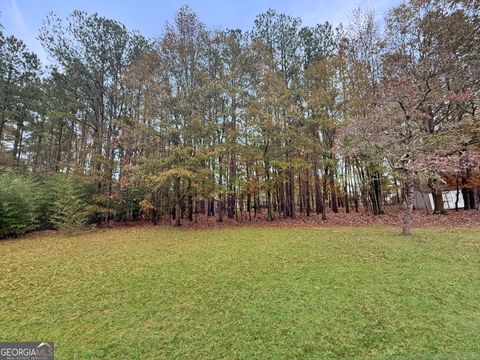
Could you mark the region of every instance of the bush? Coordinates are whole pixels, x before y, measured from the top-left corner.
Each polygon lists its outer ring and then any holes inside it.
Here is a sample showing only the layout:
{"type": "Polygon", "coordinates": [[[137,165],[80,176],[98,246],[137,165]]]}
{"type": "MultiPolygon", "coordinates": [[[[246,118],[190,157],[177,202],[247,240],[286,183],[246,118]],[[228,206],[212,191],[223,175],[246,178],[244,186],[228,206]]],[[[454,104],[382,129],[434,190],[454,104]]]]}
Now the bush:
{"type": "Polygon", "coordinates": [[[39,188],[38,193],[36,200],[37,201],[38,217],[38,229],[42,230],[55,228],[52,222],[52,218],[54,211],[54,204],[57,199],[59,195],[57,190],[59,182],[62,181],[62,174],[53,174],[55,175],[43,176],[38,179],[39,188]]]}
{"type": "Polygon", "coordinates": [[[26,177],[16,175],[7,173],[0,176],[0,237],[13,236],[17,236],[36,229],[38,224],[38,217],[39,213],[37,205],[37,199],[39,187],[37,183],[26,177]]]}
{"type": "Polygon", "coordinates": [[[87,204],[82,199],[79,188],[71,179],[60,178],[56,182],[56,188],[54,190],[56,196],[53,205],[51,220],[54,227],[60,230],[67,231],[77,230],[83,227],[88,219],[87,204]]]}
{"type": "Polygon", "coordinates": [[[0,238],[11,236],[18,236],[37,229],[50,229],[54,228],[67,231],[79,229],[85,224],[88,218],[87,205],[82,198],[81,191],[82,187],[81,183],[76,182],[71,177],[64,174],[57,174],[39,177],[17,175],[10,173],[0,175],[0,238]]]}

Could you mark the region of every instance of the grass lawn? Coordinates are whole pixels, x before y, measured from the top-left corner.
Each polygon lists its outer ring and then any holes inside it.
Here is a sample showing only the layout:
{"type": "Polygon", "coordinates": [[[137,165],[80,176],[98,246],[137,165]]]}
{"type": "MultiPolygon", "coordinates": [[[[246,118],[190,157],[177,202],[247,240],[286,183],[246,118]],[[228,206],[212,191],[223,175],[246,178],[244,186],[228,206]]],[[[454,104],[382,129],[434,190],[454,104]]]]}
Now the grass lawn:
{"type": "Polygon", "coordinates": [[[236,228],[204,230],[187,230],[157,227],[141,227],[87,232],[77,235],[40,236],[0,242],[0,341],[54,341],[57,359],[93,359],[226,358],[230,359],[305,358],[401,358],[480,359],[480,229],[417,230],[411,238],[399,237],[398,229],[385,227],[340,228],[236,228]]]}

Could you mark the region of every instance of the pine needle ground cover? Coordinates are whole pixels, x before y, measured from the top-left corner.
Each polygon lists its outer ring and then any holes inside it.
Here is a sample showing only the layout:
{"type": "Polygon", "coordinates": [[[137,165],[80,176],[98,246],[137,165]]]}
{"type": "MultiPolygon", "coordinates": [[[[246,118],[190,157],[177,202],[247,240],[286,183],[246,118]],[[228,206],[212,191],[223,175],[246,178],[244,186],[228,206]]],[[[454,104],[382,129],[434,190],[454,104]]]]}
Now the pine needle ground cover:
{"type": "Polygon", "coordinates": [[[76,235],[39,236],[0,242],[0,341],[55,341],[57,359],[92,359],[227,358],[231,359],[304,358],[457,358],[474,359],[480,357],[480,239],[478,229],[417,230],[411,238],[399,237],[397,229],[386,227],[341,228],[231,228],[212,230],[190,230],[161,227],[140,227],[87,232],[76,235]]]}

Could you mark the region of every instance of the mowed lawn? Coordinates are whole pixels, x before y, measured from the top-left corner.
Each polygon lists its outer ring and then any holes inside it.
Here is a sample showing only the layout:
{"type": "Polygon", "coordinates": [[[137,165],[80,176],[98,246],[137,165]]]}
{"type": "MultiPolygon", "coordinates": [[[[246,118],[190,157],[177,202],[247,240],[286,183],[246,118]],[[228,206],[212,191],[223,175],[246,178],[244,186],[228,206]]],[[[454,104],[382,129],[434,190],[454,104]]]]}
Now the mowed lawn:
{"type": "Polygon", "coordinates": [[[218,358],[235,359],[352,358],[479,359],[480,353],[480,229],[418,230],[409,239],[398,236],[398,229],[386,227],[336,228],[239,228],[200,230],[175,229],[162,227],[140,227],[86,232],[76,235],[39,236],[0,242],[0,341],[54,341],[57,359],[183,359],[218,358]]]}

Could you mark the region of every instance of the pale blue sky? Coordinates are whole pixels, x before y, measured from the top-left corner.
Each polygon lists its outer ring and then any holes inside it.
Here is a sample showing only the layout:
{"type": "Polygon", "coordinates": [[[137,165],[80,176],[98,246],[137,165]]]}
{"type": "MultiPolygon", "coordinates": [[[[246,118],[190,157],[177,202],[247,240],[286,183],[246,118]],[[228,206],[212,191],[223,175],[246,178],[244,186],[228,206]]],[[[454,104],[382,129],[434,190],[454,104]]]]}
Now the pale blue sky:
{"type": "Polygon", "coordinates": [[[171,20],[180,6],[187,3],[199,16],[201,20],[210,28],[240,28],[246,30],[251,28],[256,15],[270,8],[293,16],[300,17],[305,25],[313,25],[327,20],[334,24],[347,23],[352,9],[357,6],[374,9],[379,18],[386,10],[400,2],[400,0],[300,0],[293,1],[279,0],[239,0],[235,1],[217,0],[208,1],[190,0],[157,1],[153,0],[0,0],[0,22],[4,25],[4,34],[13,34],[25,41],[29,48],[37,53],[44,63],[47,57],[36,38],[38,30],[50,10],[63,18],[76,9],[84,10],[88,12],[97,12],[101,15],[121,21],[129,28],[138,30],[147,37],[152,37],[161,33],[167,20],[171,20]]]}

